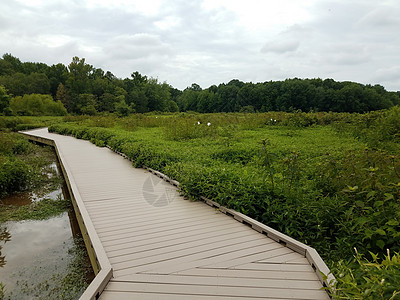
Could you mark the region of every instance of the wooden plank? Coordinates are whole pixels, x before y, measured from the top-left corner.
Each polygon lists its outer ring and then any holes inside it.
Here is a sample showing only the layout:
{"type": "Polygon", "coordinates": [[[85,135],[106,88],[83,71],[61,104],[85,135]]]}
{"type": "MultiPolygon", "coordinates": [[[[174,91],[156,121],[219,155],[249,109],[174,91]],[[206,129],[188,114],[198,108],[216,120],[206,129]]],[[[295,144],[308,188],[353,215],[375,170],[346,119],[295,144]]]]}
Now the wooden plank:
{"type": "Polygon", "coordinates": [[[120,255],[119,257],[109,260],[115,265],[118,263],[128,261],[140,259],[150,257],[154,258],[158,255],[166,256],[169,253],[174,253],[174,255],[182,255],[182,253],[192,253],[209,250],[211,248],[225,247],[226,245],[235,243],[236,244],[248,242],[255,240],[260,240],[255,236],[250,236],[247,232],[238,233],[240,234],[235,233],[227,237],[205,238],[191,242],[183,242],[166,247],[157,248],[153,249],[139,252],[131,253],[124,255],[120,255]]]}
{"type": "Polygon", "coordinates": [[[298,279],[294,280],[282,279],[237,277],[209,276],[190,276],[170,274],[168,275],[144,274],[134,274],[124,278],[123,280],[119,279],[114,279],[113,282],[125,282],[148,283],[180,284],[191,285],[225,286],[227,287],[231,286],[238,287],[254,287],[269,288],[290,289],[320,290],[321,284],[319,280],[304,280],[298,279]]]}
{"type": "MultiPolygon", "coordinates": [[[[221,300],[259,300],[259,297],[239,297],[237,296],[229,297],[217,295],[208,295],[178,294],[156,293],[147,292],[149,293],[138,292],[134,292],[130,291],[129,292],[123,291],[104,291],[99,300],[130,300],[134,299],[147,300],[160,300],[158,299],[167,300],[221,300]]],[[[270,298],[266,296],[262,299],[271,299],[280,300],[283,298],[275,298],[277,297],[270,298]]]]}
{"type": "MultiPolygon", "coordinates": [[[[214,226],[210,226],[209,228],[196,228],[189,232],[191,234],[183,235],[179,232],[173,234],[163,235],[162,230],[157,238],[144,238],[140,240],[123,241],[122,243],[115,243],[109,246],[106,246],[106,250],[109,256],[112,257],[115,251],[135,251],[139,251],[144,247],[160,247],[164,244],[174,243],[178,244],[181,243],[185,243],[189,238],[202,239],[210,237],[218,236],[222,234],[226,234],[233,231],[232,230],[231,224],[227,224],[218,226],[218,230],[215,230],[214,226]]],[[[243,230],[237,230],[238,232],[243,230]]]]}
{"type": "Polygon", "coordinates": [[[308,264],[309,265],[299,264],[285,264],[267,263],[263,263],[253,262],[251,263],[238,265],[234,267],[234,269],[249,270],[270,271],[281,271],[302,272],[314,272],[313,268],[308,264]]]}
{"type": "Polygon", "coordinates": [[[136,236],[142,236],[148,234],[160,232],[160,228],[163,228],[163,232],[167,234],[172,233],[176,231],[185,232],[189,232],[196,227],[205,228],[227,224],[229,220],[226,220],[218,218],[213,220],[208,221],[202,218],[193,221],[183,220],[171,220],[170,222],[162,224],[164,226],[157,226],[153,224],[146,226],[140,226],[140,228],[134,226],[130,226],[126,228],[121,228],[117,229],[113,232],[104,232],[106,233],[99,232],[99,236],[101,236],[104,241],[111,241],[116,239],[125,238],[130,238],[136,236]]]}
{"type": "Polygon", "coordinates": [[[121,266],[121,270],[114,270],[117,277],[140,272],[151,272],[157,274],[169,274],[201,266],[212,265],[216,264],[222,261],[228,261],[232,259],[232,257],[245,257],[249,255],[249,253],[258,253],[251,256],[261,255],[268,250],[273,250],[279,248],[283,248],[282,246],[276,243],[266,244],[261,244],[257,246],[251,245],[248,243],[245,245],[236,245],[228,246],[201,252],[199,253],[194,253],[181,257],[176,257],[164,258],[160,257],[161,261],[142,260],[139,262],[131,262],[121,266]]]}
{"type": "MultiPolygon", "coordinates": [[[[314,271],[306,271],[300,272],[296,271],[264,270],[240,269],[222,269],[207,267],[197,267],[199,268],[194,268],[176,272],[171,274],[184,275],[198,277],[202,276],[217,277],[242,278],[274,279],[295,280],[299,280],[316,281],[316,277],[314,271]]],[[[126,277],[120,277],[117,279],[121,280],[126,277]]],[[[130,276],[125,276],[128,278],[130,276]]]]}
{"type": "MultiPolygon", "coordinates": [[[[265,249],[271,245],[265,245],[263,238],[254,240],[251,238],[244,244],[241,242],[231,242],[231,244],[221,243],[211,246],[195,248],[195,250],[187,250],[185,249],[171,253],[167,253],[121,263],[114,263],[113,266],[116,275],[124,275],[147,271],[152,271],[156,270],[161,274],[168,274],[176,271],[176,268],[180,269],[183,263],[189,263],[194,266],[201,265],[201,259],[209,258],[215,260],[219,260],[221,256],[234,253],[238,255],[245,255],[251,251],[263,251],[260,249],[265,249]]],[[[273,243],[272,247],[276,246],[273,243]]]]}
{"type": "Polygon", "coordinates": [[[144,292],[152,293],[156,295],[158,293],[183,294],[188,295],[199,295],[216,296],[214,295],[233,297],[233,296],[248,297],[257,297],[262,298],[266,296],[286,299],[310,299],[320,300],[323,299],[329,299],[325,291],[321,290],[289,289],[284,289],[261,287],[223,286],[201,285],[180,284],[148,283],[126,282],[117,282],[112,279],[106,289],[108,291],[121,291],[144,292]]]}
{"type": "Polygon", "coordinates": [[[217,231],[213,230],[211,231],[196,235],[182,236],[178,234],[175,238],[171,238],[168,236],[162,240],[161,239],[153,240],[153,239],[145,241],[141,243],[133,243],[130,247],[122,249],[111,251],[107,251],[107,254],[110,259],[114,257],[130,254],[151,251],[151,250],[165,248],[173,246],[179,246],[183,248],[191,247],[194,243],[206,243],[210,241],[215,241],[227,239],[233,239],[248,234],[248,230],[242,230],[232,231],[230,226],[222,230],[221,228],[217,231]]]}
{"type": "MultiPolygon", "coordinates": [[[[103,240],[103,245],[108,247],[126,243],[135,242],[152,239],[159,238],[165,235],[165,232],[161,229],[154,232],[147,232],[140,234],[140,237],[132,235],[130,237],[118,239],[114,239],[109,241],[103,240]]],[[[191,235],[195,232],[208,232],[211,230],[218,230],[215,223],[207,223],[200,226],[192,226],[194,227],[188,226],[175,229],[168,232],[168,237],[169,235],[172,239],[176,234],[181,235],[191,235]]],[[[232,228],[232,224],[225,224],[229,226],[232,228]]]]}
{"type": "Polygon", "coordinates": [[[259,263],[264,263],[262,262],[269,263],[277,263],[281,264],[290,263],[304,264],[309,265],[308,261],[306,258],[295,252],[291,252],[283,255],[271,257],[257,261],[259,263]]]}
{"type": "MultiPolygon", "coordinates": [[[[273,248],[268,251],[257,252],[253,253],[249,253],[248,255],[242,256],[229,257],[229,259],[215,263],[204,265],[205,266],[211,266],[214,268],[233,268],[241,265],[259,261],[260,260],[268,258],[273,258],[283,256],[289,254],[293,254],[294,252],[287,248],[279,244],[275,243],[273,248]]],[[[294,254],[298,255],[297,253],[294,254]]]]}

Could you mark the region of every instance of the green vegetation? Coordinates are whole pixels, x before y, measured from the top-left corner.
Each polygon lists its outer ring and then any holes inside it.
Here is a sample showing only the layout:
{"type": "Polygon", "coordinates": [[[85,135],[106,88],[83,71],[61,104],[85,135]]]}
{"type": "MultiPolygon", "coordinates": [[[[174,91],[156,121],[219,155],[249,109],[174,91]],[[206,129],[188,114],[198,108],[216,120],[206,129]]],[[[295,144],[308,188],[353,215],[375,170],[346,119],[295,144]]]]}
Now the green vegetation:
{"type": "MultiPolygon", "coordinates": [[[[362,269],[368,259],[384,265],[375,255],[386,253],[386,248],[395,253],[400,251],[400,162],[398,136],[378,134],[384,125],[395,130],[398,126],[398,106],[390,110],[366,114],[310,113],[299,112],[291,113],[273,112],[261,114],[190,114],[184,113],[173,115],[136,115],[124,118],[106,117],[67,117],[68,122],[51,126],[50,130],[89,140],[100,146],[107,145],[131,158],[135,167],[147,166],[165,173],[180,182],[183,194],[194,199],[203,196],[248,215],[317,249],[336,276],[340,277],[344,267],[350,274],[365,274],[353,278],[352,282],[339,281],[336,289],[347,290],[346,283],[364,287],[369,283],[363,281],[364,276],[383,279],[391,272],[399,272],[395,263],[388,273],[362,269]],[[359,256],[353,261],[354,247],[363,257],[359,256]]],[[[381,290],[373,288],[367,298],[379,299],[381,290]]],[[[385,294],[395,292],[385,288],[385,294]]]]}
{"type": "MultiPolygon", "coordinates": [[[[53,191],[58,189],[63,180],[52,166],[57,159],[54,150],[47,146],[39,146],[28,142],[28,140],[19,134],[7,131],[0,131],[0,226],[8,221],[43,220],[62,214],[72,209],[70,200],[59,197],[55,200],[46,198],[28,205],[21,206],[15,205],[4,205],[1,201],[2,197],[8,194],[27,191],[34,192],[37,197],[42,197],[53,191]]],[[[74,239],[69,249],[65,268],[44,272],[40,263],[35,270],[29,270],[34,278],[18,280],[17,285],[22,288],[18,292],[30,297],[39,294],[41,299],[77,299],[88,286],[88,276],[91,272],[84,243],[74,239]],[[43,281],[38,282],[38,277],[43,281]]],[[[58,120],[53,118],[25,118],[5,117],[2,124],[25,124],[49,124],[58,120]]],[[[7,286],[0,282],[0,299],[15,299],[15,291],[7,290],[7,286]]]]}
{"type": "Polygon", "coordinates": [[[2,206],[0,213],[0,223],[8,221],[39,220],[47,219],[51,217],[59,215],[67,210],[71,207],[70,201],[61,199],[56,200],[50,199],[44,199],[40,201],[35,202],[30,205],[17,207],[15,206],[2,206]]]}
{"type": "Polygon", "coordinates": [[[239,112],[248,113],[272,111],[292,112],[298,110],[307,112],[318,111],[351,112],[362,113],[375,110],[387,109],[400,103],[400,92],[389,92],[379,85],[367,85],[351,82],[337,82],[332,79],[301,79],[295,78],[282,81],[273,81],[258,83],[246,83],[236,79],[203,89],[196,83],[181,91],[164,82],[160,83],[157,79],[151,78],[134,71],[129,78],[119,79],[109,71],[105,72],[101,69],[86,63],[85,58],[73,57],[68,67],[60,63],[50,66],[43,63],[22,62],[10,54],[4,54],[0,60],[0,114],[11,115],[64,115],[64,106],[68,113],[79,115],[91,115],[115,113],[122,117],[133,113],[193,111],[202,113],[225,112],[239,112]],[[52,105],[43,105],[49,108],[38,109],[37,100],[32,100],[40,95],[43,99],[46,95],[52,99],[52,105]],[[16,105],[15,102],[23,102],[20,97],[27,97],[31,98],[28,105],[16,105]]]}
{"type": "Polygon", "coordinates": [[[55,102],[50,95],[30,94],[31,95],[18,96],[11,99],[9,106],[10,109],[15,112],[19,115],[30,115],[39,116],[43,115],[48,116],[62,116],[67,114],[67,112],[63,105],[60,101],[55,102]]]}
{"type": "Polygon", "coordinates": [[[34,191],[38,194],[44,194],[49,191],[54,190],[54,186],[60,185],[60,178],[57,176],[52,176],[55,171],[49,166],[55,159],[53,150],[49,147],[41,147],[29,143],[27,139],[18,134],[10,132],[0,132],[0,198],[11,193],[29,190],[34,191]]]}
{"type": "Polygon", "coordinates": [[[388,249],[387,255],[384,255],[384,259],[380,259],[378,256],[371,253],[372,261],[366,259],[360,254],[356,252],[354,259],[349,262],[341,261],[337,262],[337,284],[329,289],[330,294],[336,299],[355,299],[359,300],[366,299],[399,299],[400,295],[400,254],[398,253],[391,256],[388,249]]]}

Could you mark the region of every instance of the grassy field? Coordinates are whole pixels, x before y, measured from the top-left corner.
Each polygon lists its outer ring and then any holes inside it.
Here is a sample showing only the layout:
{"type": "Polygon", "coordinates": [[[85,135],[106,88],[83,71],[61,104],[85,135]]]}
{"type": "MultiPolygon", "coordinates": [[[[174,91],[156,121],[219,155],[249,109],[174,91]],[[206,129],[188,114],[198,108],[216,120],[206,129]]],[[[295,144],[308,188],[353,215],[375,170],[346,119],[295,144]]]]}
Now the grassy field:
{"type": "Polygon", "coordinates": [[[366,114],[310,113],[287,113],[275,112],[260,114],[191,114],[185,113],[170,115],[133,115],[124,119],[113,116],[93,117],[65,117],[62,123],[55,122],[50,130],[89,140],[99,146],[108,145],[133,159],[135,167],[147,166],[165,173],[181,183],[182,193],[193,199],[204,196],[252,217],[317,249],[338,279],[336,298],[369,299],[397,299],[400,283],[400,257],[394,253],[400,252],[400,157],[399,152],[400,108],[396,107],[390,110],[366,114]]]}

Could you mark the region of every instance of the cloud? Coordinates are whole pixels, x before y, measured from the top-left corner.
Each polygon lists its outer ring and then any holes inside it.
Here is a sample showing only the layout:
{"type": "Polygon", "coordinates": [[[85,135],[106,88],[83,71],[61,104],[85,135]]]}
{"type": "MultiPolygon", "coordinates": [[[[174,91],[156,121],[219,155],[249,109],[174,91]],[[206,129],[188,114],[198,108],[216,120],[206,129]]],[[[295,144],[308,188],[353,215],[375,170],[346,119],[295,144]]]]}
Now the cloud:
{"type": "Polygon", "coordinates": [[[398,16],[399,11],[388,6],[384,6],[376,8],[369,12],[359,20],[356,24],[357,26],[364,27],[375,29],[379,28],[390,27],[394,25],[399,25],[400,23],[398,16]]]}
{"type": "Polygon", "coordinates": [[[399,58],[400,42],[399,29],[400,2],[393,0],[374,1],[370,0],[338,1],[324,0],[250,0],[246,2],[233,0],[209,0],[197,1],[175,0],[116,0],[112,1],[100,0],[56,0],[8,0],[3,3],[0,15],[0,55],[7,52],[19,57],[23,61],[39,61],[51,64],[61,62],[68,65],[73,56],[84,57],[88,63],[112,72],[117,76],[123,78],[136,71],[158,78],[182,89],[196,82],[204,87],[229,81],[233,78],[248,81],[282,80],[288,77],[314,77],[343,79],[366,83],[370,80],[382,80],[387,88],[400,90],[399,81],[393,77],[391,69],[399,58]],[[283,55],[285,59],[277,59],[278,55],[283,55]]]}
{"type": "Polygon", "coordinates": [[[266,53],[271,52],[280,54],[289,52],[293,52],[297,50],[298,49],[300,45],[300,41],[296,40],[273,40],[275,41],[268,42],[262,47],[261,52],[266,53]]]}
{"type": "Polygon", "coordinates": [[[139,34],[127,35],[121,35],[111,39],[103,47],[105,52],[108,53],[116,59],[123,60],[128,59],[139,59],[148,57],[153,55],[168,56],[172,54],[171,50],[168,45],[162,42],[159,36],[146,33],[137,33],[139,34]]]}

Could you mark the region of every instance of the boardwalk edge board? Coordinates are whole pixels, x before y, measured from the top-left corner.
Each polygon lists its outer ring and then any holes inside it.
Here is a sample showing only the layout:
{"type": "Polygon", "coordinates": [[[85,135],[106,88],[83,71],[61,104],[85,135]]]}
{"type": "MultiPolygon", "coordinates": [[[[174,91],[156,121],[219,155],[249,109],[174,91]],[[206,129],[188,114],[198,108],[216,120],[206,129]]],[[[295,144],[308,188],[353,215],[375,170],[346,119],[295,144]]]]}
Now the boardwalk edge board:
{"type": "Polygon", "coordinates": [[[69,176],[69,171],[64,164],[63,161],[62,153],[59,152],[56,141],[49,139],[32,135],[27,131],[18,132],[30,140],[36,142],[54,147],[61,167],[64,178],[67,184],[76,216],[92,266],[96,276],[81,296],[79,300],[94,300],[98,299],[113,275],[113,271],[104,249],[95,230],[91,220],[82,200],[72,176],[69,176]]]}
{"type": "MultiPolygon", "coordinates": [[[[263,234],[292,250],[304,256],[309,262],[323,286],[326,287],[335,282],[336,279],[318,253],[315,249],[284,234],[254,219],[234,210],[225,207],[216,202],[201,196],[198,198],[208,205],[217,209],[221,212],[232,217],[239,222],[248,226],[262,234],[263,234]]],[[[174,186],[179,188],[179,182],[172,179],[160,172],[149,167],[143,166],[143,168],[174,186]]],[[[106,147],[116,153],[132,162],[133,160],[123,153],[115,150],[111,147],[107,145],[106,147]]]]}

